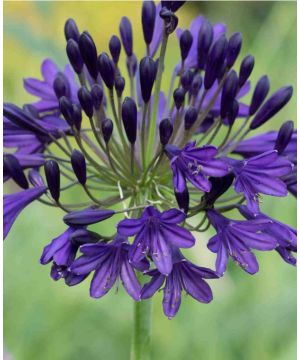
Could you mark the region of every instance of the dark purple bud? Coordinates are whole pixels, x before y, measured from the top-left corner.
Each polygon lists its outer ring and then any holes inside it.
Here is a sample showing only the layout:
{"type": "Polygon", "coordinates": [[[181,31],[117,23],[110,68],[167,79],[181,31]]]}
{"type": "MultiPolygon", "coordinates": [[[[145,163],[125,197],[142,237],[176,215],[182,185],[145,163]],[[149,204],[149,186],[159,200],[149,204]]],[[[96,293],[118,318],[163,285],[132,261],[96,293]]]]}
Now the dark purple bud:
{"type": "Polygon", "coordinates": [[[186,70],[185,70],[181,77],[181,84],[183,89],[187,92],[190,88],[191,87],[194,75],[192,70],[188,69],[186,70]]]}
{"type": "Polygon", "coordinates": [[[179,209],[187,213],[189,208],[189,194],[187,186],[184,191],[179,193],[180,192],[174,192],[179,209]]]}
{"type": "Polygon", "coordinates": [[[151,94],[156,75],[156,66],[154,60],[150,57],[147,56],[142,59],[140,63],[139,69],[140,77],[140,83],[142,95],[142,97],[145,103],[148,103],[151,97],[151,94]]]}
{"type": "Polygon", "coordinates": [[[204,71],[207,60],[208,53],[213,40],[213,28],[209,21],[205,20],[204,20],[201,26],[198,36],[197,46],[198,68],[204,71]]]}
{"type": "Polygon", "coordinates": [[[71,155],[71,162],[73,170],[77,179],[80,184],[85,185],[87,179],[86,176],[86,162],[85,158],[81,152],[75,149],[74,149],[71,155]]]}
{"type": "Polygon", "coordinates": [[[185,92],[183,88],[176,88],[173,93],[173,97],[175,104],[177,110],[183,105],[185,96],[185,92]]]}
{"type": "Polygon", "coordinates": [[[91,95],[86,86],[82,86],[78,91],[78,98],[81,106],[84,112],[86,113],[87,117],[92,118],[93,114],[93,100],[91,95]]]}
{"type": "Polygon", "coordinates": [[[128,140],[131,144],[134,144],[136,140],[137,126],[137,108],[134,100],[129,97],[126,97],[122,105],[122,117],[123,123],[128,140]]]}
{"type": "Polygon", "coordinates": [[[234,122],[238,115],[239,109],[239,104],[237,100],[235,99],[234,99],[231,106],[231,110],[230,108],[227,114],[227,124],[230,126],[232,126],[234,122]]]}
{"type": "Polygon", "coordinates": [[[250,76],[254,67],[254,65],[255,61],[253,56],[251,55],[247,55],[243,60],[240,67],[239,78],[239,86],[240,88],[243,86],[250,76]]]}
{"type": "Polygon", "coordinates": [[[3,159],[4,173],[10,176],[20,187],[24,189],[28,189],[29,185],[22,168],[17,158],[11,154],[5,154],[3,159]]]}
{"type": "Polygon", "coordinates": [[[79,41],[79,47],[82,58],[91,76],[95,79],[97,79],[98,72],[97,67],[97,52],[95,44],[92,38],[88,32],[84,31],[80,36],[79,41]]]}
{"type": "Polygon", "coordinates": [[[126,62],[127,69],[130,77],[134,77],[136,73],[137,69],[137,59],[135,55],[133,53],[131,57],[127,57],[126,62]]]}
{"type": "Polygon", "coordinates": [[[160,141],[163,146],[165,146],[169,141],[172,135],[173,131],[173,126],[169,119],[167,118],[166,118],[162,120],[161,121],[159,125],[159,129],[160,141]]]}
{"type": "Polygon", "coordinates": [[[224,76],[227,70],[227,65],[226,58],[225,60],[222,64],[218,72],[218,74],[217,79],[219,83],[220,83],[220,82],[224,76]]]}
{"type": "Polygon", "coordinates": [[[45,185],[44,181],[42,177],[37,170],[30,170],[28,176],[30,183],[35,187],[45,186],[45,185]]]}
{"type": "Polygon", "coordinates": [[[249,110],[249,115],[253,115],[259,108],[265,99],[269,91],[270,87],[269,78],[265,75],[260,78],[255,88],[252,98],[249,110]]]}
{"type": "Polygon", "coordinates": [[[145,43],[149,45],[151,43],[153,36],[155,22],[156,14],[156,7],[154,1],[149,1],[145,0],[147,1],[143,1],[142,12],[142,24],[143,32],[145,43]]]}
{"type": "Polygon", "coordinates": [[[70,126],[73,126],[74,122],[73,121],[73,107],[71,102],[66,96],[62,96],[59,100],[59,107],[62,114],[65,119],[70,126]]]}
{"type": "Polygon", "coordinates": [[[60,170],[58,165],[56,161],[52,160],[48,160],[50,161],[46,161],[44,167],[47,184],[52,197],[56,202],[59,200],[60,194],[60,170]]]}
{"type": "Polygon", "coordinates": [[[242,37],[241,33],[234,33],[229,39],[228,43],[227,56],[227,67],[230,68],[233,66],[240,52],[242,44],[242,37]]]}
{"type": "Polygon", "coordinates": [[[207,62],[204,80],[204,85],[207,90],[210,89],[213,84],[217,78],[222,67],[223,63],[225,59],[227,46],[227,40],[225,36],[221,36],[213,45],[209,53],[207,62]]]}
{"type": "Polygon", "coordinates": [[[278,154],[281,154],[285,149],[289,143],[293,134],[294,126],[293,121],[286,121],[281,127],[278,133],[274,149],[278,151],[278,154]]]}
{"type": "Polygon", "coordinates": [[[24,106],[23,104],[23,109],[26,113],[35,118],[38,119],[40,118],[38,110],[36,109],[34,105],[30,104],[25,104],[24,106]]]}
{"type": "Polygon", "coordinates": [[[190,31],[188,30],[184,30],[180,37],[180,44],[181,58],[183,62],[187,57],[191,48],[193,41],[193,37],[190,31]]]}
{"type": "Polygon", "coordinates": [[[250,127],[252,130],[257,128],[261,126],[283,108],[288,102],[292,96],[293,90],[292,86],[287,86],[281,88],[274,93],[262,106],[252,121],[250,127]]]}
{"type": "Polygon", "coordinates": [[[198,114],[196,108],[192,107],[189,107],[186,112],[184,120],[185,130],[189,130],[194,124],[197,118],[198,114]]]}
{"type": "Polygon", "coordinates": [[[162,7],[159,14],[160,16],[164,21],[164,23],[165,33],[168,35],[174,32],[178,24],[178,19],[174,12],[172,10],[165,8],[167,7],[162,7]]]}
{"type": "Polygon", "coordinates": [[[234,175],[231,173],[227,175],[222,177],[210,177],[209,180],[212,186],[210,192],[206,193],[203,197],[204,200],[207,205],[213,205],[216,200],[221,196],[229,189],[232,184],[234,179],[234,175]]]}
{"type": "Polygon", "coordinates": [[[104,140],[106,144],[108,143],[112,135],[113,131],[113,122],[109,119],[105,118],[101,123],[102,132],[104,140]]]}
{"type": "Polygon", "coordinates": [[[133,51],[133,39],[132,28],[130,20],[126,17],[122,17],[119,27],[119,29],[123,46],[128,57],[129,57],[132,55],[133,51]]]}
{"type": "Polygon", "coordinates": [[[59,99],[63,96],[69,96],[70,92],[70,88],[68,80],[63,73],[58,73],[54,80],[53,84],[53,88],[56,95],[57,99],[59,99]]]}
{"type": "Polygon", "coordinates": [[[80,34],[77,26],[75,22],[72,18],[69,18],[66,22],[64,28],[65,37],[67,41],[70,39],[72,39],[76,41],[77,43],[79,40],[80,34]]]}
{"type": "Polygon", "coordinates": [[[115,79],[115,86],[116,92],[118,97],[121,97],[124,89],[125,87],[125,79],[121,76],[117,76],[115,79]]]}
{"type": "Polygon", "coordinates": [[[166,8],[172,11],[172,12],[176,12],[179,8],[183,6],[186,1],[161,1],[161,6],[166,8]]]}
{"type": "Polygon", "coordinates": [[[94,107],[97,111],[100,108],[103,100],[103,90],[102,86],[98,84],[94,84],[91,89],[91,94],[93,102],[94,107]]]}
{"type": "Polygon", "coordinates": [[[235,71],[233,69],[228,75],[224,83],[223,90],[222,88],[221,103],[220,114],[222,119],[225,119],[230,111],[232,107],[232,104],[237,93],[238,87],[238,77],[235,71]]]}
{"type": "Polygon", "coordinates": [[[98,58],[98,68],[102,78],[105,84],[110,90],[113,89],[114,83],[115,73],[115,69],[113,61],[110,59],[107,53],[102,53],[98,58]]]}
{"type": "Polygon", "coordinates": [[[80,245],[90,243],[97,243],[101,238],[97,233],[84,229],[78,229],[69,235],[69,240],[76,245],[80,245]]]}
{"type": "Polygon", "coordinates": [[[193,81],[191,87],[191,94],[195,96],[199,93],[200,89],[201,89],[203,80],[201,75],[200,74],[196,74],[193,79],[193,81]]]}
{"type": "Polygon", "coordinates": [[[83,66],[83,62],[78,43],[73,39],[69,39],[67,43],[66,50],[69,61],[72,67],[77,74],[80,74],[82,71],[83,66]]]}
{"type": "Polygon", "coordinates": [[[78,131],[80,131],[81,127],[82,119],[82,113],[80,105],[76,104],[73,104],[72,107],[72,115],[73,123],[78,131]]]}
{"type": "Polygon", "coordinates": [[[113,35],[110,40],[109,43],[109,49],[113,60],[116,65],[118,63],[121,50],[121,43],[119,39],[116,35],[113,35]]]}
{"type": "Polygon", "coordinates": [[[99,209],[91,208],[87,208],[87,209],[71,212],[68,214],[64,216],[63,220],[67,225],[71,226],[84,225],[88,225],[100,222],[113,216],[116,213],[112,210],[99,209]]]}

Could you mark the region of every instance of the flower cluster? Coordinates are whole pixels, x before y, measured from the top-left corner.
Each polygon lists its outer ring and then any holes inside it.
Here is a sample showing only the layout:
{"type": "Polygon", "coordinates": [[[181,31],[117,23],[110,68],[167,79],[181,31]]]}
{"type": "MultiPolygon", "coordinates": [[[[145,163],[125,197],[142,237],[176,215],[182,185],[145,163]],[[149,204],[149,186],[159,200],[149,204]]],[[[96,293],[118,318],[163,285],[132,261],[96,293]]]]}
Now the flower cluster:
{"type": "Polygon", "coordinates": [[[134,52],[134,33],[130,19],[123,17],[119,25],[120,37],[113,35],[108,44],[110,54],[98,51],[91,35],[86,31],[80,32],[74,20],[70,19],[65,22],[66,53],[70,64],[62,70],[49,58],[41,66],[42,80],[28,78],[24,80],[24,89],[39,100],[21,107],[8,103],[4,105],[4,181],[11,179],[22,189],[16,193],[4,196],[4,238],[9,231],[20,212],[34,200],[59,208],[65,213],[63,220],[68,228],[45,247],[40,260],[42,265],[52,263],[51,276],[55,281],[62,278],[68,286],[76,285],[93,273],[90,288],[90,297],[99,298],[106,294],[120,278],[127,293],[136,301],[148,299],[163,286],[163,308],[166,316],[172,318],[179,310],[182,290],[200,302],[209,303],[213,294],[206,280],[223,277],[230,256],[246,273],[253,274],[258,271],[258,262],[252,250],[275,251],[288,263],[295,266],[296,230],[262,213],[259,206],[263,195],[284,197],[290,192],[296,197],[296,132],[291,121],[284,122],[279,130],[251,136],[254,131],[273,118],[292,97],[291,86],[282,87],[269,96],[270,83],[267,76],[262,76],[254,87],[249,106],[241,101],[250,90],[250,76],[254,66],[254,57],[249,55],[242,59],[238,70],[234,70],[242,45],[241,33],[227,34],[226,26],[220,23],[212,24],[202,16],[195,17],[189,29],[179,29],[177,13],[184,1],[162,1],[156,6],[152,0],[142,3],[141,19],[145,45],[145,55],[139,62],[134,52]],[[181,249],[194,247],[196,240],[193,234],[207,230],[211,225],[217,232],[208,242],[207,248],[216,254],[216,270],[211,270],[194,264],[184,257],[181,249]],[[176,34],[181,57],[173,71],[166,94],[161,90],[162,79],[166,73],[165,61],[168,39],[176,34]],[[116,232],[109,237],[91,230],[90,226],[114,217],[123,213],[125,218],[116,224],[116,232]],[[76,187],[86,198],[85,202],[64,202],[65,193],[76,187]],[[233,220],[223,214],[234,209],[244,220],[233,220]],[[119,63],[121,50],[126,54],[126,72],[119,63]]]}

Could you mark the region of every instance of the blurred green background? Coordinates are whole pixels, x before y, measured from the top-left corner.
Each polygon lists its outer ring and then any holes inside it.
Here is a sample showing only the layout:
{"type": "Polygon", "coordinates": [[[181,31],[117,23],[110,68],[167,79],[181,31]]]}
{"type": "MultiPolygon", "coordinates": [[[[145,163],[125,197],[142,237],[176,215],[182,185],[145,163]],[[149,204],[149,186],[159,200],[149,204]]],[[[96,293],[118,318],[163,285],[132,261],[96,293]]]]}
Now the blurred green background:
{"type": "MultiPolygon", "coordinates": [[[[130,347],[133,303],[121,287],[117,295],[112,291],[101,300],[94,300],[88,297],[88,282],[72,288],[66,287],[63,282],[54,283],[49,276],[50,266],[40,266],[39,259],[43,247],[53,238],[64,230],[59,211],[47,208],[38,203],[30,206],[18,219],[4,245],[4,326],[6,350],[17,360],[37,360],[127,359],[130,347]]],[[[184,297],[179,313],[171,322],[163,316],[161,305],[162,295],[158,294],[154,299],[153,318],[153,359],[176,360],[186,359],[227,360],[241,359],[278,360],[296,359],[296,272],[294,268],[284,263],[276,253],[259,253],[260,271],[256,276],[249,276],[232,263],[223,279],[211,282],[215,300],[209,305],[200,304],[188,297],[184,297]]],[[[110,35],[118,32],[119,19],[125,14],[132,20],[134,31],[134,48],[138,56],[144,55],[144,47],[140,23],[140,2],[48,2],[4,2],[4,100],[21,104],[34,100],[22,89],[22,78],[32,76],[39,77],[39,65],[44,58],[51,57],[62,65],[66,62],[63,26],[67,17],[73,17],[81,30],[88,29],[94,38],[99,51],[107,51],[110,35]]],[[[190,2],[179,11],[180,27],[187,28],[194,15],[203,14],[212,22],[223,22],[227,24],[229,32],[239,31],[243,33],[244,42],[242,54],[252,53],[257,60],[252,78],[254,82],[263,74],[269,74],[272,91],[285,84],[296,85],[296,2],[190,2]]],[[[296,201],[290,196],[283,199],[265,198],[263,206],[264,212],[291,225],[296,227],[296,201]]],[[[189,252],[189,257],[198,264],[214,267],[214,256],[208,252],[205,246],[207,239],[214,233],[210,232],[202,235],[194,249],[189,252]]],[[[259,131],[277,128],[287,119],[296,120],[296,94],[284,110],[259,131]]],[[[174,36],[167,51],[166,72],[170,74],[178,56],[178,46],[174,36]]],[[[109,221],[102,224],[108,233],[113,231],[113,223],[109,221]]],[[[15,191],[13,184],[7,184],[6,191],[15,191]]],[[[69,196],[79,196],[74,192],[69,196]]]]}

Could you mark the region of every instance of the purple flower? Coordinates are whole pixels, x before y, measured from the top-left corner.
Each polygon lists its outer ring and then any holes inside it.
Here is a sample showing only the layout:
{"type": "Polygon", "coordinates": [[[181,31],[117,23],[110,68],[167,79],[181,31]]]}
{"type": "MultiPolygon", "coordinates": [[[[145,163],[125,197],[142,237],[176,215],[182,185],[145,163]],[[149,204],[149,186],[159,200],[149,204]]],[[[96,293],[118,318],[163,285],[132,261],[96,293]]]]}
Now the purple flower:
{"type": "Polygon", "coordinates": [[[46,186],[39,186],[39,187],[28,189],[14,194],[4,195],[3,202],[3,238],[5,239],[13,224],[18,216],[25,207],[45,193],[47,188],[46,186]]]}
{"type": "Polygon", "coordinates": [[[253,214],[246,206],[243,205],[238,208],[240,212],[247,220],[258,219],[267,220],[271,222],[261,232],[268,234],[274,238],[277,242],[277,247],[275,249],[286,262],[292,265],[296,265],[296,259],[293,257],[292,252],[297,252],[297,230],[270,217],[262,213],[257,214],[253,214]]]}
{"type": "Polygon", "coordinates": [[[290,161],[278,155],[277,150],[271,150],[254,157],[241,161],[230,159],[229,160],[236,178],[234,184],[235,191],[239,193],[244,193],[249,209],[255,213],[259,212],[259,193],[275,196],[287,196],[287,190],[286,185],[280,177],[288,174],[292,171],[293,165],[290,161]]]}
{"type": "Polygon", "coordinates": [[[51,274],[52,279],[56,281],[61,278],[65,278],[65,283],[70,286],[77,284],[84,280],[88,275],[76,275],[69,271],[69,268],[73,262],[75,258],[80,244],[72,241],[71,236],[77,229],[75,228],[69,227],[66,231],[54,239],[44,249],[41,257],[40,262],[43,265],[53,262],[51,270],[51,274]]]}
{"type": "Polygon", "coordinates": [[[228,219],[215,210],[208,210],[207,215],[210,222],[218,233],[210,239],[207,246],[212,252],[217,253],[216,266],[216,270],[218,274],[223,275],[226,269],[229,255],[241,267],[250,274],[255,274],[259,269],[259,267],[255,256],[251,251],[251,249],[255,249],[263,251],[272,250],[277,246],[277,242],[275,238],[267,233],[262,232],[272,221],[268,219],[257,219],[242,221],[228,219]]]}
{"type": "Polygon", "coordinates": [[[145,274],[152,276],[152,278],[143,288],[141,294],[141,299],[147,299],[153,296],[155,292],[159,290],[165,282],[163,304],[163,309],[166,316],[170,319],[174,317],[178,311],[181,303],[181,295],[183,290],[197,301],[204,303],[209,303],[213,298],[212,292],[208,284],[202,279],[213,279],[218,277],[214,271],[206,268],[197,266],[190,262],[177,250],[173,256],[173,268],[171,273],[167,276],[162,274],[157,270],[152,270],[145,274]]]}
{"type": "Polygon", "coordinates": [[[195,239],[189,231],[177,225],[185,219],[186,215],[181,211],[177,209],[171,209],[162,213],[150,205],[143,212],[141,217],[136,219],[125,219],[119,223],[117,228],[120,235],[127,236],[132,236],[136,235],[133,243],[130,249],[129,254],[130,261],[134,263],[139,263],[146,255],[150,255],[158,269],[163,274],[168,275],[172,270],[172,246],[180,248],[188,248],[194,246],[195,239]]]}
{"type": "MultiPolygon", "coordinates": [[[[80,251],[84,254],[75,261],[70,268],[71,272],[79,276],[87,276],[90,272],[95,271],[90,288],[90,295],[94,298],[99,298],[105,295],[113,286],[120,276],[124,287],[127,292],[134,300],[138,301],[140,298],[140,292],[141,288],[135,273],[133,265],[129,261],[128,253],[130,246],[128,243],[127,238],[122,236],[116,236],[113,242],[108,244],[104,243],[90,244],[81,246],[80,251]]],[[[149,264],[146,262],[139,262],[136,266],[140,271],[144,271],[148,269],[149,264]]]]}
{"type": "Polygon", "coordinates": [[[189,142],[182,150],[168,144],[165,149],[169,157],[171,158],[170,165],[173,172],[173,184],[176,192],[183,192],[186,187],[186,180],[190,181],[195,187],[204,192],[209,192],[212,186],[206,176],[222,177],[228,173],[228,165],[223,160],[215,159],[218,151],[214,146],[208,145],[197,148],[195,146],[195,142],[189,142]]]}
{"type": "MultiPolygon", "coordinates": [[[[32,78],[28,78],[24,80],[24,86],[27,92],[31,94],[40,98],[40,100],[33,104],[39,112],[43,113],[49,111],[58,111],[58,101],[55,92],[53,88],[53,84],[56,77],[60,72],[58,66],[50,59],[45,59],[41,66],[41,73],[43,77],[43,80],[40,80],[32,78]]],[[[78,103],[77,96],[77,85],[75,84],[74,73],[70,66],[66,64],[63,74],[69,85],[69,96],[72,100],[74,102],[78,103]]]]}

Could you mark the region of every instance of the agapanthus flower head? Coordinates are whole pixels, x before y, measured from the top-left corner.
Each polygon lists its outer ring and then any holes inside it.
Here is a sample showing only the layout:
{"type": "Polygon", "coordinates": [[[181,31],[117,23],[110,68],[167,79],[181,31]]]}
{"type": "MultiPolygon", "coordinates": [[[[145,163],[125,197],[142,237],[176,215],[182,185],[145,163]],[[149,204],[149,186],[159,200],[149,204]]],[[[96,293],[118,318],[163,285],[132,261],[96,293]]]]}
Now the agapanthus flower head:
{"type": "Polygon", "coordinates": [[[51,277],[55,280],[63,279],[68,286],[79,284],[93,272],[89,294],[95,298],[103,297],[121,279],[127,293],[136,301],[145,301],[163,286],[164,294],[163,306],[165,315],[171,319],[178,311],[183,290],[200,302],[209,303],[214,296],[204,279],[217,278],[224,274],[230,257],[249,274],[258,272],[258,263],[252,250],[276,250],[287,263],[295,264],[296,230],[260,211],[261,195],[280,197],[297,193],[297,163],[296,150],[297,132],[292,122],[282,118],[282,127],[253,137],[253,130],[262,127],[288,103],[292,95],[292,86],[284,86],[267,98],[271,84],[267,75],[261,76],[251,93],[250,81],[254,65],[254,56],[250,54],[239,60],[243,36],[238,32],[228,35],[226,25],[221,23],[212,24],[202,16],[196,16],[188,28],[179,28],[181,8],[185,1],[144,1],[141,10],[142,34],[136,32],[136,23],[123,16],[119,24],[120,37],[111,34],[107,49],[97,49],[98,42],[86,31],[79,29],[73,19],[67,19],[64,29],[65,49],[70,64],[61,69],[50,59],[43,60],[41,68],[42,79],[25,78],[24,89],[39,100],[21,107],[4,103],[4,182],[12,181],[21,189],[4,197],[4,237],[6,237],[17,217],[25,207],[35,200],[63,211],[62,221],[69,227],[45,247],[41,259],[42,264],[52,264],[51,277]],[[192,247],[205,237],[195,237],[213,225],[217,233],[208,241],[208,248],[216,254],[216,271],[193,264],[179,250],[192,247]],[[168,50],[169,43],[177,39],[178,57],[169,80],[166,58],[171,55],[168,50]],[[133,39],[141,35],[145,48],[140,59],[135,52],[133,39]],[[226,211],[239,210],[245,220],[227,218],[226,211]],[[141,274],[152,279],[141,285],[141,274]],[[242,99],[250,92],[249,104],[242,99]],[[121,62],[123,49],[125,53],[125,63],[121,62]]]}

